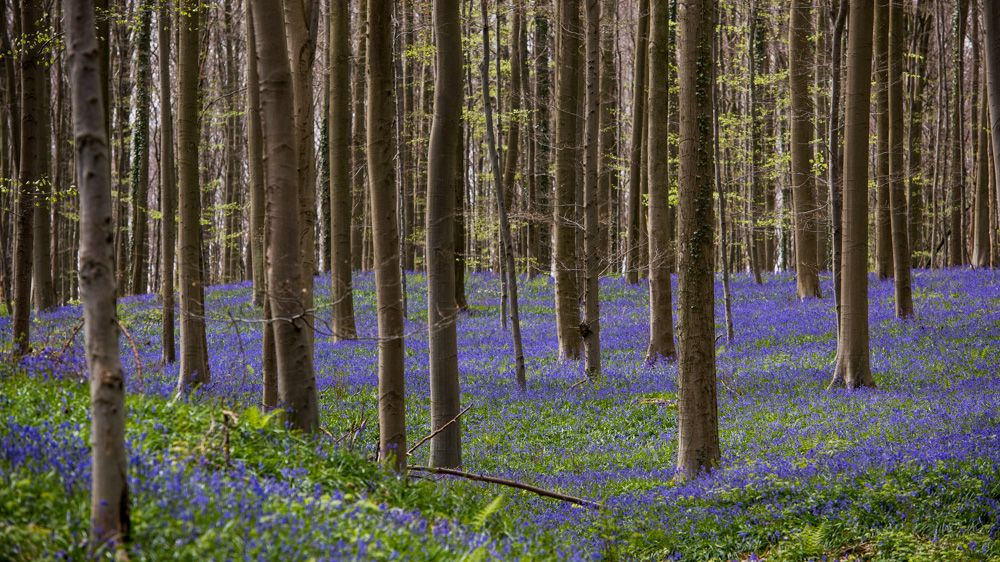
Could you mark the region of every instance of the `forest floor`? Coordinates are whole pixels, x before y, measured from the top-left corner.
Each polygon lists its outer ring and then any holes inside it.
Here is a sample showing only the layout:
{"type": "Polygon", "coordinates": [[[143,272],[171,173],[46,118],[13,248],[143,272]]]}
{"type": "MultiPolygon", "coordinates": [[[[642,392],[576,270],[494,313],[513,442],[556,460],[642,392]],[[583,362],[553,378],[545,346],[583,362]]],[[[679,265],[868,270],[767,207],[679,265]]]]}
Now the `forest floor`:
{"type": "MultiPolygon", "coordinates": [[[[471,313],[458,320],[462,402],[472,408],[462,417],[464,470],[523,482],[601,502],[601,509],[589,509],[505,488],[455,479],[396,478],[368,461],[377,443],[375,295],[371,273],[355,278],[359,340],[334,344],[324,332],[316,336],[315,357],[324,435],[311,440],[285,430],[274,416],[260,414],[261,328],[248,284],[211,287],[206,294],[212,382],[187,401],[173,397],[178,365],[160,365],[160,308],[155,294],[119,299],[120,320],[133,339],[120,338],[126,372],[133,559],[219,560],[396,559],[423,560],[539,559],[772,560],[1000,560],[1000,274],[989,270],[914,271],[915,320],[894,320],[892,282],[870,281],[871,358],[878,390],[827,390],[835,351],[833,300],[828,276],[823,283],[825,298],[797,302],[793,277],[769,274],[761,287],[742,274],[733,278],[735,341],[718,343],[718,396],[723,462],[713,474],[682,484],[673,481],[676,458],[676,366],[646,366],[648,291],[615,278],[601,280],[603,378],[584,384],[582,363],[558,361],[550,279],[521,280],[522,315],[529,389],[521,394],[514,383],[511,335],[500,326],[498,277],[474,273],[467,284],[471,313]]],[[[0,560],[82,559],[86,552],[90,460],[88,398],[78,305],[36,316],[33,327],[35,354],[15,369],[10,356],[10,318],[0,319],[0,482],[0,560]]],[[[408,275],[407,368],[408,435],[411,445],[429,433],[425,276],[408,275]]],[[[329,310],[328,278],[316,278],[317,302],[321,317],[329,310]]],[[[722,337],[721,284],[717,290],[717,331],[722,337]]],[[[427,444],[409,462],[426,465],[427,444]]]]}

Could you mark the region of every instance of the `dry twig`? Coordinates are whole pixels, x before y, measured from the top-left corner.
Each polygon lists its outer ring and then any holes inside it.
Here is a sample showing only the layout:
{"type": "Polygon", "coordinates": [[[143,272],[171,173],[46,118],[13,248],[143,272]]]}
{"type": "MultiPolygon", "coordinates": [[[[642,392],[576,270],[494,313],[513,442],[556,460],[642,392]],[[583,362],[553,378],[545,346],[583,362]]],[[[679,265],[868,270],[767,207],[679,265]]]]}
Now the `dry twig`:
{"type": "Polygon", "coordinates": [[[510,480],[472,473],[465,472],[453,469],[411,465],[406,468],[412,471],[428,472],[435,474],[441,474],[460,477],[475,481],[497,484],[531,492],[541,496],[591,508],[600,508],[601,504],[594,501],[563,494],[534,486],[510,480]]]}

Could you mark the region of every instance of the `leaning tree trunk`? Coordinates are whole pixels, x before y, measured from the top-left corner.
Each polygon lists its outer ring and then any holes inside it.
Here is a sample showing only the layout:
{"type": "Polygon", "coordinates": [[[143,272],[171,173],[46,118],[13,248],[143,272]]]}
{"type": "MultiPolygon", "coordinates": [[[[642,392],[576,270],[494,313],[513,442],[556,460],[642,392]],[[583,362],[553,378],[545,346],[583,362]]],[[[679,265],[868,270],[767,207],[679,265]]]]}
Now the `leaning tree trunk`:
{"type": "Polygon", "coordinates": [[[206,341],[202,250],[201,209],[199,176],[199,62],[200,40],[199,21],[202,8],[193,0],[184,0],[184,9],[178,12],[179,39],[179,113],[178,117],[180,233],[179,246],[181,335],[181,362],[178,389],[183,392],[195,385],[206,383],[210,380],[206,341]]]}
{"type": "Polygon", "coordinates": [[[577,144],[578,49],[573,48],[580,43],[572,38],[580,33],[579,0],[558,0],[560,24],[557,28],[556,77],[555,160],[554,249],[555,297],[557,328],[560,356],[566,359],[578,359],[581,353],[582,341],[580,331],[579,299],[576,272],[577,265],[575,243],[576,220],[575,213],[575,183],[577,178],[574,148],[577,144]]]}
{"type": "Polygon", "coordinates": [[[648,60],[649,74],[649,115],[648,148],[653,158],[649,159],[649,302],[650,341],[646,357],[647,362],[654,363],[660,358],[671,360],[676,358],[673,329],[671,282],[671,248],[668,218],[671,180],[668,157],[669,148],[668,121],[669,112],[668,99],[669,50],[668,46],[670,27],[669,0],[652,0],[648,60]]]}
{"type": "MultiPolygon", "coordinates": [[[[278,370],[277,385],[277,401],[286,411],[286,421],[292,428],[311,433],[317,429],[319,421],[315,375],[313,370],[311,331],[306,318],[308,303],[302,276],[299,220],[300,214],[298,173],[300,162],[296,155],[296,128],[294,124],[293,79],[288,56],[284,27],[275,25],[255,26],[255,44],[258,55],[262,128],[264,149],[267,219],[268,298],[270,302],[278,370]]],[[[255,21],[274,22],[281,18],[280,5],[264,0],[253,0],[252,8],[255,21]]]]}
{"type": "Polygon", "coordinates": [[[844,153],[844,179],[842,297],[841,320],[836,363],[831,386],[842,385],[851,388],[875,385],[871,372],[869,350],[867,259],[868,237],[868,162],[873,26],[873,0],[853,0],[850,5],[850,17],[851,27],[848,42],[844,153]]]}
{"type": "Polygon", "coordinates": [[[714,294],[714,225],[713,196],[714,178],[712,117],[713,105],[711,79],[714,65],[713,46],[716,21],[716,4],[714,0],[690,0],[678,14],[679,34],[678,80],[681,85],[698,85],[680,88],[679,103],[680,126],[679,147],[679,262],[678,301],[679,320],[678,419],[678,476],[682,479],[690,479],[717,466],[721,457],[718,430],[718,410],[716,392],[714,294]]]}
{"type": "MultiPolygon", "coordinates": [[[[379,377],[378,400],[380,438],[379,453],[381,462],[392,462],[395,469],[402,470],[406,464],[406,447],[403,319],[398,237],[397,192],[393,162],[396,152],[396,141],[394,131],[394,95],[392,48],[392,3],[388,0],[369,0],[367,8],[368,32],[367,43],[368,61],[367,68],[368,111],[367,154],[373,236],[373,242],[379,338],[379,377]]],[[[455,381],[457,401],[457,352],[450,354],[455,362],[455,381]]],[[[444,298],[454,301],[453,285],[448,285],[452,290],[444,298]]],[[[453,323],[453,304],[452,309],[444,312],[453,323]]],[[[452,467],[461,465],[460,461],[439,465],[452,467]]],[[[453,283],[452,276],[441,281],[453,283]]],[[[454,337],[454,323],[450,326],[454,337]]]]}
{"type": "Polygon", "coordinates": [[[105,110],[102,98],[99,53],[93,4],[90,0],[68,1],[66,8],[67,32],[73,112],[81,229],[79,264],[80,289],[84,310],[87,367],[90,374],[91,416],[91,553],[106,551],[106,545],[121,546],[129,539],[129,496],[127,480],[127,452],[125,444],[125,383],[119,355],[115,284],[110,159],[105,110]]]}
{"type": "Polygon", "coordinates": [[[329,143],[331,215],[331,307],[332,327],[335,341],[356,338],[356,329],[353,303],[351,229],[352,206],[351,149],[350,122],[351,118],[350,75],[350,16],[348,2],[331,2],[330,7],[330,92],[329,143]]]}
{"type": "Polygon", "coordinates": [[[176,240],[177,186],[174,156],[173,131],[173,117],[171,104],[170,53],[171,36],[171,26],[170,13],[166,0],[159,4],[158,26],[160,89],[160,126],[161,158],[160,162],[161,234],[161,290],[163,305],[161,328],[162,336],[163,362],[168,364],[175,362],[174,300],[175,302],[174,264],[176,240]]]}
{"type": "Polygon", "coordinates": [[[809,78],[812,71],[811,66],[810,45],[812,0],[793,0],[790,10],[789,41],[789,72],[791,115],[791,175],[790,179],[794,194],[795,243],[797,294],[799,298],[821,297],[817,259],[816,233],[819,223],[815,219],[817,211],[815,203],[814,176],[812,172],[813,112],[812,98],[809,93],[809,78]]]}
{"type": "Polygon", "coordinates": [[[889,182],[893,244],[894,283],[897,318],[906,318],[913,315],[909,244],[908,239],[907,205],[905,188],[904,145],[903,71],[904,44],[903,39],[905,32],[902,0],[890,0],[889,17],[889,45],[888,60],[889,182]]]}

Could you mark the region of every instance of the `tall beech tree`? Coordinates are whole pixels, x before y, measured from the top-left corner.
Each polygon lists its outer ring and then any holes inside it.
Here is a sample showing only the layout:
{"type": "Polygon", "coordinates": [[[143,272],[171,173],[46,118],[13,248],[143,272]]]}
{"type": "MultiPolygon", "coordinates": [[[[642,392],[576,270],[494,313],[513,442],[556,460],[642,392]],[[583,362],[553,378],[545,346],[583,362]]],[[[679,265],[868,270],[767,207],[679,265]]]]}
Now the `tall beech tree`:
{"type": "Polygon", "coordinates": [[[890,0],[889,15],[888,88],[888,105],[889,191],[891,207],[891,216],[895,298],[896,304],[895,309],[897,318],[905,318],[913,315],[909,244],[908,238],[907,202],[905,188],[904,143],[903,76],[904,40],[905,30],[902,0],[890,0]]]}
{"type": "MultiPolygon", "coordinates": [[[[247,163],[250,197],[250,253],[252,265],[253,293],[253,303],[266,306],[266,275],[264,246],[265,230],[265,201],[264,186],[263,137],[260,109],[260,95],[255,33],[255,27],[251,3],[247,2],[245,8],[247,41],[246,45],[247,123],[247,163]]],[[[265,328],[265,332],[269,332],[270,328],[265,328]]]]}
{"type": "Polygon", "coordinates": [[[149,170],[149,88],[151,25],[153,5],[139,6],[139,26],[137,32],[137,61],[134,103],[136,118],[132,136],[131,196],[132,200],[131,280],[129,286],[133,294],[145,293],[147,288],[148,236],[147,219],[149,170]]]}
{"type": "Polygon", "coordinates": [[[21,18],[21,32],[27,40],[21,42],[20,63],[20,149],[18,171],[18,194],[15,224],[15,234],[13,300],[13,338],[16,356],[23,356],[30,351],[30,322],[34,238],[35,201],[42,181],[41,158],[40,154],[46,145],[47,135],[42,129],[40,119],[45,104],[42,83],[46,78],[44,67],[44,49],[38,39],[42,8],[41,4],[33,0],[22,0],[20,12],[21,18]]]}
{"type": "Polygon", "coordinates": [[[630,283],[638,283],[639,273],[640,232],[642,207],[641,203],[642,153],[644,142],[644,133],[646,90],[649,25],[649,0],[639,0],[635,44],[635,61],[633,75],[632,128],[630,154],[630,168],[628,190],[628,209],[625,268],[626,279],[630,283]]]}
{"type": "Polygon", "coordinates": [[[893,277],[894,266],[891,218],[889,168],[889,91],[888,87],[889,73],[888,65],[889,39],[889,4],[891,0],[875,0],[874,13],[874,31],[873,56],[876,110],[876,145],[875,180],[876,184],[875,233],[875,258],[876,272],[880,281],[893,277]]]}
{"type": "Polygon", "coordinates": [[[163,303],[163,308],[161,325],[163,357],[164,363],[174,363],[176,355],[175,345],[174,314],[175,288],[174,281],[174,263],[176,239],[177,186],[174,156],[173,114],[171,104],[171,75],[170,70],[171,34],[171,23],[169,6],[166,0],[161,0],[159,5],[158,22],[160,111],[160,209],[162,217],[161,222],[161,292],[163,303]]]}
{"type": "Polygon", "coordinates": [[[329,142],[331,217],[331,288],[332,326],[335,340],[352,339],[356,336],[356,330],[353,301],[353,287],[351,265],[351,217],[352,213],[351,146],[350,128],[351,118],[350,65],[350,16],[348,2],[331,2],[329,17],[329,58],[330,62],[329,121],[329,142]]]}
{"type": "Polygon", "coordinates": [[[814,176],[812,171],[813,105],[809,90],[812,57],[810,51],[811,19],[812,0],[792,0],[790,11],[789,40],[789,76],[791,115],[790,121],[791,135],[791,171],[790,180],[794,193],[793,197],[795,228],[795,246],[797,293],[799,298],[821,297],[817,257],[816,234],[819,226],[815,201],[814,176]]]}
{"type": "Polygon", "coordinates": [[[955,267],[965,265],[965,234],[962,203],[965,186],[965,159],[963,117],[965,99],[964,88],[964,58],[969,0],[957,0],[955,16],[954,90],[952,114],[951,179],[950,200],[948,206],[948,227],[950,232],[948,236],[948,266],[955,267]]]}
{"type": "Polygon", "coordinates": [[[980,113],[975,139],[978,144],[976,164],[976,188],[974,201],[973,230],[971,265],[978,268],[990,266],[990,245],[989,232],[990,228],[989,213],[989,139],[988,135],[989,125],[986,81],[984,76],[983,80],[980,113]]]}
{"type": "MultiPolygon", "coordinates": [[[[308,432],[314,432],[320,424],[311,346],[311,330],[307,320],[309,302],[302,276],[299,222],[300,213],[297,147],[297,133],[294,117],[294,84],[289,61],[284,26],[266,25],[254,27],[258,62],[262,128],[265,159],[264,179],[266,187],[267,227],[268,298],[270,302],[278,371],[277,384],[278,404],[286,410],[286,420],[291,427],[308,432]]],[[[254,21],[276,22],[281,16],[281,6],[267,0],[251,0],[254,21]]]]}
{"type": "Polygon", "coordinates": [[[1000,214],[1000,3],[992,2],[984,2],[983,10],[986,74],[992,148],[994,189],[997,198],[996,202],[996,213],[1000,214]]]}
{"type": "MultiPolygon", "coordinates": [[[[391,462],[394,468],[401,471],[406,465],[405,389],[404,380],[404,342],[401,286],[396,182],[393,162],[396,152],[394,117],[395,112],[392,49],[393,40],[392,5],[391,0],[367,0],[367,162],[373,235],[376,294],[378,309],[379,361],[378,403],[380,439],[379,456],[382,462],[391,462]]],[[[453,289],[438,302],[443,305],[455,298],[453,289]]],[[[454,375],[457,388],[457,350],[452,361],[456,361],[454,375]]],[[[458,464],[446,463],[439,466],[453,467],[461,465],[460,458],[458,464]]]]}
{"type": "Polygon", "coordinates": [[[867,258],[868,238],[868,160],[873,31],[873,0],[851,0],[850,5],[850,30],[848,38],[844,152],[844,163],[842,296],[839,337],[832,386],[841,385],[850,388],[875,386],[871,371],[869,346],[867,258]]]}
{"type": "Polygon", "coordinates": [[[673,360],[677,356],[674,342],[671,285],[671,238],[669,230],[668,211],[671,181],[668,154],[668,84],[665,78],[669,73],[670,63],[668,45],[670,29],[669,0],[652,0],[648,58],[649,64],[649,114],[648,148],[652,157],[649,161],[649,272],[650,298],[649,311],[650,341],[646,356],[646,362],[653,363],[659,358],[673,360]]]}
{"type": "Polygon", "coordinates": [[[575,211],[576,199],[577,163],[574,157],[577,144],[578,113],[577,108],[579,73],[580,0],[557,0],[559,24],[556,31],[556,79],[555,152],[555,179],[553,219],[554,239],[555,310],[560,357],[567,359],[579,359],[582,350],[577,275],[576,243],[575,239],[577,224],[575,211]]]}
{"type": "Polygon", "coordinates": [[[690,479],[718,465],[721,459],[716,388],[714,296],[714,225],[713,192],[714,183],[712,78],[715,63],[713,49],[717,8],[715,0],[689,0],[678,5],[678,47],[679,114],[680,118],[678,194],[679,246],[678,310],[679,314],[678,425],[678,476],[682,479],[690,479]]]}
{"type": "Polygon", "coordinates": [[[583,260],[584,270],[584,314],[580,330],[585,350],[585,367],[589,377],[599,375],[601,370],[599,295],[600,256],[603,251],[599,234],[600,228],[598,181],[599,177],[600,126],[600,60],[601,54],[600,41],[601,13],[599,0],[585,0],[586,12],[585,47],[586,58],[585,73],[585,121],[583,162],[584,248],[583,260]]]}
{"type": "Polygon", "coordinates": [[[83,301],[87,365],[90,379],[91,409],[91,553],[103,552],[109,542],[112,548],[123,545],[129,538],[130,499],[127,481],[128,453],[125,444],[125,382],[119,355],[114,260],[110,157],[107,129],[107,115],[103,101],[101,83],[107,78],[101,73],[94,7],[91,0],[76,0],[66,4],[67,42],[69,57],[78,186],[80,197],[80,243],[79,264],[80,292],[83,301]]]}
{"type": "MultiPolygon", "coordinates": [[[[436,46],[433,118],[429,140],[426,230],[426,251],[428,284],[427,311],[432,431],[440,430],[459,414],[461,395],[459,391],[454,262],[455,160],[458,156],[463,92],[460,4],[458,0],[434,0],[433,15],[436,46]]],[[[431,443],[431,464],[437,467],[456,468],[462,465],[461,428],[460,423],[453,423],[435,435],[431,443]]],[[[516,159],[516,153],[509,153],[508,159],[516,159]]],[[[374,58],[376,49],[370,49],[370,57],[374,58]]],[[[513,138],[516,151],[516,132],[513,138]]]]}
{"type": "Polygon", "coordinates": [[[206,343],[203,269],[201,215],[201,198],[199,178],[199,150],[200,134],[199,119],[200,101],[199,88],[200,16],[204,7],[196,0],[182,0],[182,9],[177,11],[179,52],[178,61],[179,87],[178,132],[179,224],[179,269],[181,329],[181,362],[178,389],[185,392],[193,385],[207,383],[210,379],[206,343]]]}

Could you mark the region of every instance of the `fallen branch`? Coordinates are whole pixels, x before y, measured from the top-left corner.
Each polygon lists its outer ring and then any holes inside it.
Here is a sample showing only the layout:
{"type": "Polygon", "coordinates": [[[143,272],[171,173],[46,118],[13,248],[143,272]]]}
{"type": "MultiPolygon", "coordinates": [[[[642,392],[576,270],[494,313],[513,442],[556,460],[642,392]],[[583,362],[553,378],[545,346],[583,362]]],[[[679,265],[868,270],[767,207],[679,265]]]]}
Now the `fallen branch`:
{"type": "Polygon", "coordinates": [[[412,471],[426,472],[460,477],[475,481],[497,484],[531,492],[541,496],[591,508],[600,508],[601,504],[594,501],[567,495],[534,486],[505,479],[465,472],[453,469],[411,465],[406,468],[412,471]]]}
{"type": "Polygon", "coordinates": [[[130,333],[120,321],[116,321],[118,325],[129,341],[132,348],[137,369],[139,384],[139,392],[142,392],[144,387],[141,360],[134,340],[130,333]]]}
{"type": "Polygon", "coordinates": [[[572,390],[592,380],[589,376],[577,382],[570,386],[567,390],[572,390]]]}
{"type": "Polygon", "coordinates": [[[407,451],[407,456],[411,455],[416,450],[425,443],[455,422],[475,404],[472,402],[451,420],[421,440],[407,451]]]}
{"type": "Polygon", "coordinates": [[[72,332],[60,351],[60,355],[64,354],[70,345],[71,345],[80,329],[84,326],[84,321],[80,320],[74,328],[72,332]]]}

